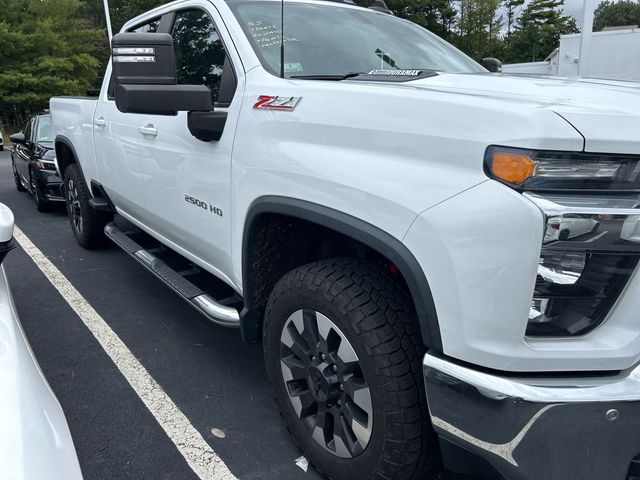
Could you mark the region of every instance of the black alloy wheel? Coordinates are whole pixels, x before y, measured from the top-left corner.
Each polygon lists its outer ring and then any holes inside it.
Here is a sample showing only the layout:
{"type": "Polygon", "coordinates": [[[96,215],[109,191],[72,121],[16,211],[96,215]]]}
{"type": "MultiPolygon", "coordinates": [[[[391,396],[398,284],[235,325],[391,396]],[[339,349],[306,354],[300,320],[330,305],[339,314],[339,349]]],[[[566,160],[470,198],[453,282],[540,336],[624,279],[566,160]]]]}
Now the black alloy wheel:
{"type": "Polygon", "coordinates": [[[280,350],[282,371],[291,404],[312,437],[322,448],[341,458],[351,458],[361,453],[367,446],[371,437],[374,419],[370,389],[362,371],[358,356],[342,331],[328,317],[314,310],[307,309],[294,312],[287,320],[281,334],[280,350]]]}
{"type": "Polygon", "coordinates": [[[83,247],[89,249],[104,247],[107,243],[104,233],[104,228],[106,224],[113,220],[113,215],[109,213],[96,211],[91,206],[89,202],[91,196],[79,168],[75,163],[67,166],[64,172],[64,191],[67,211],[74,236],[79,244],[83,247]]]}
{"type": "Polygon", "coordinates": [[[320,261],[300,267],[284,275],[273,288],[266,308],[263,332],[266,370],[282,416],[293,438],[311,464],[329,478],[335,480],[415,480],[427,477],[439,458],[435,434],[430,426],[421,361],[425,351],[412,302],[404,287],[383,268],[355,258],[334,258],[320,261]]]}
{"type": "Polygon", "coordinates": [[[75,233],[81,236],[84,235],[84,222],[82,212],[82,207],[80,202],[78,189],[74,179],[70,178],[68,181],[65,189],[66,195],[67,208],[72,227],[75,233]]]}

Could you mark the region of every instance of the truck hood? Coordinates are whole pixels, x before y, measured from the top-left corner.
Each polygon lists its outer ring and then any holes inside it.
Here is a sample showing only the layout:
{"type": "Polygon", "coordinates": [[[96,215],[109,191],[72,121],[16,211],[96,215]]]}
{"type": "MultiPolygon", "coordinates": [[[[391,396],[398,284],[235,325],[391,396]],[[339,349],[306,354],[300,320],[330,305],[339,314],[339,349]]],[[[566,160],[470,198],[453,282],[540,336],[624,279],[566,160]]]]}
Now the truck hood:
{"type": "Polygon", "coordinates": [[[485,74],[442,74],[435,77],[418,80],[402,84],[408,87],[433,90],[477,97],[483,97],[498,102],[514,102],[522,104],[523,108],[541,108],[553,111],[570,123],[585,139],[584,150],[590,152],[640,154],[640,83],[557,77],[485,74]]]}

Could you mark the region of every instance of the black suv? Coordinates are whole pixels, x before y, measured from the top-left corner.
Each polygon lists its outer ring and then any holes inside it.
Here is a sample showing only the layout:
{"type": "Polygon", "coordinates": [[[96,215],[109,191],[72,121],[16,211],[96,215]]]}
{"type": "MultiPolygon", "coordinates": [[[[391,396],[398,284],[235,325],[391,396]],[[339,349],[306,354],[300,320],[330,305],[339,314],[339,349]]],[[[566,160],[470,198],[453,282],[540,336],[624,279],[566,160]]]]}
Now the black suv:
{"type": "Polygon", "coordinates": [[[55,203],[64,202],[64,197],[62,191],[62,181],[56,170],[51,127],[51,121],[49,113],[45,111],[30,117],[20,132],[9,137],[14,146],[11,155],[14,178],[18,191],[29,191],[33,196],[38,211],[49,211],[55,203]]]}

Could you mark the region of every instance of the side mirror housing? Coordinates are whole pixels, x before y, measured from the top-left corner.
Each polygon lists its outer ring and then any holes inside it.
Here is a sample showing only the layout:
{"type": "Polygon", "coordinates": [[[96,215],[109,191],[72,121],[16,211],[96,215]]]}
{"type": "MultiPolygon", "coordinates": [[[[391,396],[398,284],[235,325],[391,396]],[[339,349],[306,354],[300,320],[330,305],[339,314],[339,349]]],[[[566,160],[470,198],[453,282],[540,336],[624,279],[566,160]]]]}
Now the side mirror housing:
{"type": "Polygon", "coordinates": [[[25,136],[23,132],[12,134],[9,138],[12,144],[18,144],[23,145],[27,143],[26,140],[25,136]]]}
{"type": "Polygon", "coordinates": [[[485,68],[490,72],[495,73],[502,73],[502,63],[499,59],[491,57],[482,59],[481,65],[485,68]]]}
{"type": "Polygon", "coordinates": [[[148,33],[119,33],[112,38],[113,77],[115,82],[115,101],[117,107],[121,112],[162,115],[175,115],[180,111],[211,111],[213,108],[210,88],[203,85],[177,85],[176,76],[175,55],[172,37],[168,34],[148,33]]]}

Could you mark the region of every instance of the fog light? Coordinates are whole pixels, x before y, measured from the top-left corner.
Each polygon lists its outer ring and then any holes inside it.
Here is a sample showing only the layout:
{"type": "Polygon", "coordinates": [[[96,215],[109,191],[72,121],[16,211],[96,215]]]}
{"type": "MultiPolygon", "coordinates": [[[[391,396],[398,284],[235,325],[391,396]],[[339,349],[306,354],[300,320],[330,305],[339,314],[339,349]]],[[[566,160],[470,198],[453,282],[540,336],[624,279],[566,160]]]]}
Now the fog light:
{"type": "Polygon", "coordinates": [[[598,327],[603,321],[629,279],[638,264],[638,256],[594,253],[576,253],[546,252],[543,248],[543,253],[538,270],[538,276],[530,310],[528,327],[526,332],[528,336],[542,336],[551,337],[583,335],[598,327]]]}

